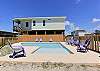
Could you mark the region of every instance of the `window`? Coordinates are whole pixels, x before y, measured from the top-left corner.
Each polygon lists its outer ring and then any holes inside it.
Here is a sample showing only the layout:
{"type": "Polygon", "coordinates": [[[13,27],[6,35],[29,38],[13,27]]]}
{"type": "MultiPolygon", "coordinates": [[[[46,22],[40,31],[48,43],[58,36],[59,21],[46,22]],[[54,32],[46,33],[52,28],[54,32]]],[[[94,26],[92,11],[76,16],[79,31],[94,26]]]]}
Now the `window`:
{"type": "Polygon", "coordinates": [[[43,20],[43,26],[45,26],[45,20],[43,20]]]}
{"type": "Polygon", "coordinates": [[[34,21],[33,21],[33,25],[34,27],[36,22],[34,21]]]}
{"type": "Polygon", "coordinates": [[[18,21],[18,24],[20,24],[20,21],[18,21]]]}
{"type": "Polygon", "coordinates": [[[28,27],[29,26],[27,21],[26,23],[26,27],[28,27]]]}
{"type": "Polygon", "coordinates": [[[50,20],[52,19],[47,19],[50,20]]]}

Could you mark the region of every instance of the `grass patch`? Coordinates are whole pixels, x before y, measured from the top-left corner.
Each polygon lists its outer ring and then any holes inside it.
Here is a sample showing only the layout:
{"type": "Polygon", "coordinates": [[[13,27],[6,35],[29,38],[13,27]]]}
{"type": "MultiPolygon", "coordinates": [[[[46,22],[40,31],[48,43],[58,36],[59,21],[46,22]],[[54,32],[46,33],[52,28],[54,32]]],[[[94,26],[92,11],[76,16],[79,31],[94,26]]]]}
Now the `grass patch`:
{"type": "Polygon", "coordinates": [[[0,56],[4,56],[8,54],[12,53],[13,50],[8,46],[7,45],[5,46],[0,49],[0,56]]]}

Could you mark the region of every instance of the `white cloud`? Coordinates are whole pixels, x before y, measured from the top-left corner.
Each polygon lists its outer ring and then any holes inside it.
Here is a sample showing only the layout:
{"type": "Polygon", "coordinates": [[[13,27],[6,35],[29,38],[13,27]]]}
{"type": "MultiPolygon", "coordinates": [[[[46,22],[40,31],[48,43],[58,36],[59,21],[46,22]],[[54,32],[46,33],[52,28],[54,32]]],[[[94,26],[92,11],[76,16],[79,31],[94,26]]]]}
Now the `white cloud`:
{"type": "Polygon", "coordinates": [[[81,28],[75,25],[75,23],[68,21],[66,21],[65,26],[65,34],[70,34],[72,31],[81,29],[81,28]]]}
{"type": "Polygon", "coordinates": [[[74,25],[72,25],[74,24],[69,21],[66,21],[65,24],[65,35],[69,35],[73,30],[74,25]]]}
{"type": "Polygon", "coordinates": [[[67,21],[66,20],[65,25],[70,25],[70,23],[71,22],[67,21]]]}
{"type": "Polygon", "coordinates": [[[92,22],[94,25],[93,31],[98,30],[100,30],[100,18],[94,18],[93,17],[92,22]]]}
{"type": "Polygon", "coordinates": [[[75,30],[80,30],[82,28],[79,27],[75,27],[75,30]]]}
{"type": "Polygon", "coordinates": [[[76,4],[79,4],[81,1],[82,0],[76,0],[76,4]]]}
{"type": "Polygon", "coordinates": [[[92,20],[93,23],[98,22],[100,22],[100,19],[94,18],[92,20]]]}
{"type": "Polygon", "coordinates": [[[96,26],[93,30],[95,31],[96,30],[100,30],[100,24],[96,26]]]}
{"type": "Polygon", "coordinates": [[[74,30],[75,28],[75,24],[71,22],[67,21],[66,21],[65,25],[68,30],[74,30]]]}

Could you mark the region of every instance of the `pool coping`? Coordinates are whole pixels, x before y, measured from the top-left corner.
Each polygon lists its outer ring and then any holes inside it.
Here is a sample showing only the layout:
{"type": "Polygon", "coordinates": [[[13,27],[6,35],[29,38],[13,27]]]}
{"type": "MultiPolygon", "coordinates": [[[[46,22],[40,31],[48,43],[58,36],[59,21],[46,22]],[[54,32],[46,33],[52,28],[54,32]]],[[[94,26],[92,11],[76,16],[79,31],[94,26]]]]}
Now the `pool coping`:
{"type": "Polygon", "coordinates": [[[65,47],[67,46],[65,46],[61,43],[59,41],[59,44],[71,54],[75,54],[69,49],[65,47]]]}
{"type": "MultiPolygon", "coordinates": [[[[31,62],[35,63],[40,62],[49,62],[47,61],[52,62],[60,63],[58,62],[67,63],[99,63],[100,65],[100,57],[97,57],[100,55],[92,51],[90,51],[87,53],[77,53],[76,48],[76,47],[68,45],[67,46],[65,42],[58,42],[61,43],[64,47],[65,45],[64,49],[65,47],[75,53],[73,54],[68,53],[68,55],[66,54],[65,56],[55,57],[50,57],[49,59],[51,60],[48,60],[49,55],[48,57],[48,54],[46,58],[45,55],[42,55],[37,57],[37,55],[33,54],[28,54],[28,56],[27,57],[23,57],[16,59],[18,58],[14,59],[9,58],[9,55],[2,57],[0,57],[0,62],[23,62],[21,63],[26,62],[31,62]],[[41,56],[42,59],[40,59],[41,56]]],[[[28,48],[30,48],[29,46],[28,48]]]]}

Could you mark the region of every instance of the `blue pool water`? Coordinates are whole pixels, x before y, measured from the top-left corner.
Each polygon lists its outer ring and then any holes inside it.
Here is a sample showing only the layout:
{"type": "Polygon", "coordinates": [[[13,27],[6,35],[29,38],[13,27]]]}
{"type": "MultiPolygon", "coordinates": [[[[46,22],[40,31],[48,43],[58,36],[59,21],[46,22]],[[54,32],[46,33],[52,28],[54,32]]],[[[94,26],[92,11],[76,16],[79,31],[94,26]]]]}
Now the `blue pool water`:
{"type": "Polygon", "coordinates": [[[31,42],[22,42],[21,44],[24,46],[37,46],[41,48],[36,52],[43,53],[52,53],[50,54],[54,53],[53,54],[55,53],[60,54],[58,53],[62,54],[63,53],[64,54],[69,53],[67,49],[66,49],[59,43],[53,43],[39,42],[35,42],[37,43],[31,42]]]}

